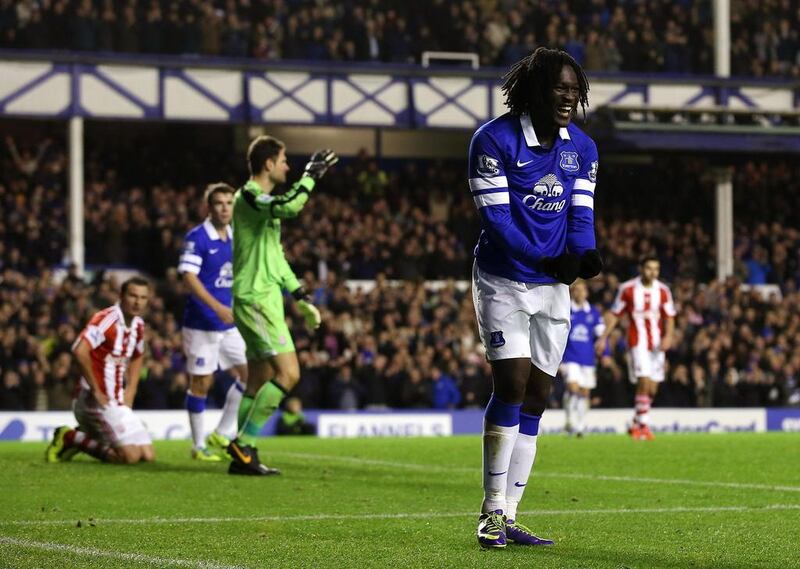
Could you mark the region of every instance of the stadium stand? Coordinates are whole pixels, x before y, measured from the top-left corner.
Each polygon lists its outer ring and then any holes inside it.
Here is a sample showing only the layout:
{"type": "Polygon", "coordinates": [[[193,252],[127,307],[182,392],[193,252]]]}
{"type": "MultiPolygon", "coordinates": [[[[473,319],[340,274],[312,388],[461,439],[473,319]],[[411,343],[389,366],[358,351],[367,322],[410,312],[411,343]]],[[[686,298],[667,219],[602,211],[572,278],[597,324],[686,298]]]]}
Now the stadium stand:
{"type": "MultiPolygon", "coordinates": [[[[463,163],[440,161],[380,163],[363,155],[342,164],[309,204],[308,218],[324,219],[318,224],[287,224],[284,239],[291,262],[308,283],[324,315],[322,332],[310,337],[290,307],[303,376],[296,394],[308,408],[477,407],[484,405],[490,390],[490,369],[481,356],[469,291],[452,282],[468,274],[477,225],[472,202],[463,189],[463,163]],[[374,279],[374,288],[347,286],[347,279],[374,279]],[[438,289],[424,279],[441,279],[445,285],[438,289]]],[[[629,190],[640,176],[635,165],[604,167],[598,211],[598,239],[608,263],[606,273],[590,283],[592,301],[607,308],[620,281],[631,277],[642,254],[657,253],[679,306],[676,347],[669,352],[670,372],[656,404],[675,406],[754,406],[800,404],[800,233],[798,193],[791,191],[790,165],[783,161],[746,162],[736,170],[737,183],[749,190],[737,212],[736,276],[723,283],[716,282],[710,219],[681,218],[703,210],[702,166],[690,160],[665,160],[649,167],[652,199],[631,201],[629,190]],[[740,285],[778,284],[768,291],[740,285]],[[657,196],[669,196],[670,208],[660,207],[657,196]],[[668,193],[680,181],[685,191],[668,193]]],[[[58,280],[50,267],[60,264],[65,246],[65,163],[63,143],[55,138],[8,139],[0,160],[0,328],[0,400],[5,409],[68,409],[74,376],[67,353],[75,335],[92,312],[115,301],[115,282],[99,270],[88,284],[69,271],[58,280]]],[[[117,155],[97,148],[88,153],[86,195],[86,238],[88,263],[103,266],[117,262],[143,270],[157,279],[156,294],[148,314],[150,356],[136,405],[141,408],[181,408],[187,380],[179,342],[183,287],[174,268],[183,233],[201,218],[201,185],[187,180],[240,179],[243,174],[223,158],[207,160],[220,175],[213,178],[188,156],[170,156],[162,169],[126,169],[123,151],[117,155]]],[[[601,407],[629,406],[632,396],[623,357],[621,332],[612,337],[613,353],[602,360],[594,404],[601,407]]]]}
{"type": "MultiPolygon", "coordinates": [[[[663,2],[647,0],[629,8],[625,3],[603,0],[575,3],[523,2],[508,0],[485,0],[478,2],[411,1],[311,2],[289,1],[185,1],[127,2],[121,11],[109,0],[0,2],[0,47],[51,50],[242,57],[266,60],[344,61],[419,63],[422,52],[435,50],[479,53],[481,65],[507,66],[540,45],[565,48],[589,71],[711,73],[713,36],[710,2],[663,2]],[[436,22],[435,33],[429,23],[436,22]]],[[[757,76],[800,76],[797,30],[800,24],[795,2],[733,2],[731,20],[733,75],[757,76]]]]}

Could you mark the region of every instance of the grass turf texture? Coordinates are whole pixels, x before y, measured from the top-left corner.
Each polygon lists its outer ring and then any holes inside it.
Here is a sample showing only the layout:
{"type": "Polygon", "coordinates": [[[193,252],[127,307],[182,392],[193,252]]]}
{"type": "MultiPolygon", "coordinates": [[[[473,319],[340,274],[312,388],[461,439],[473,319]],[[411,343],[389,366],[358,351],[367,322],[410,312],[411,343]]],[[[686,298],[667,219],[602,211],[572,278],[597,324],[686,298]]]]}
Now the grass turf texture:
{"type": "Polygon", "coordinates": [[[0,567],[328,567],[484,567],[500,563],[507,567],[672,568],[790,567],[797,562],[800,510],[800,440],[795,434],[769,434],[683,435],[661,436],[651,443],[631,441],[622,436],[594,436],[580,440],[554,436],[541,436],[536,466],[517,518],[540,535],[557,540],[553,548],[528,548],[510,545],[504,550],[481,551],[474,538],[480,495],[480,437],[337,440],[309,438],[276,438],[260,442],[261,459],[284,470],[281,477],[233,477],[224,473],[228,465],[191,462],[188,441],[157,442],[158,463],[134,467],[110,466],[82,457],[68,464],[44,464],[44,443],[0,443],[3,488],[0,494],[0,567]]]}

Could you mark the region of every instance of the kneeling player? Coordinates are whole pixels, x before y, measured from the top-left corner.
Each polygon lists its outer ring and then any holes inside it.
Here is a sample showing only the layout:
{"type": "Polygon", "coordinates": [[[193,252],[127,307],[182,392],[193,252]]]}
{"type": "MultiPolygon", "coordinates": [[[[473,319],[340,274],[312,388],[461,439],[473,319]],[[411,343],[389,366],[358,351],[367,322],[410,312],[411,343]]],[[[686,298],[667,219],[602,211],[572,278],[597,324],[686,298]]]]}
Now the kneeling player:
{"type": "Polygon", "coordinates": [[[72,350],[82,374],[79,392],[72,406],[79,426],[76,430],[63,425],[57,429],[46,451],[46,462],[69,461],[77,452],[83,452],[102,461],[114,463],[133,464],[143,461],[151,462],[156,458],[150,436],[141,420],[133,414],[132,407],[143,362],[144,344],[144,322],[141,316],[149,302],[150,286],[146,280],[135,276],[122,285],[119,303],[96,313],[76,340],[72,350]]]}
{"type": "Polygon", "coordinates": [[[578,280],[572,286],[571,325],[567,345],[563,358],[562,373],[565,379],[564,408],[566,415],[566,432],[574,433],[579,437],[583,436],[585,429],[585,417],[590,405],[590,391],[596,387],[596,365],[594,351],[594,344],[605,328],[599,311],[588,302],[588,290],[585,282],[578,280]]]}

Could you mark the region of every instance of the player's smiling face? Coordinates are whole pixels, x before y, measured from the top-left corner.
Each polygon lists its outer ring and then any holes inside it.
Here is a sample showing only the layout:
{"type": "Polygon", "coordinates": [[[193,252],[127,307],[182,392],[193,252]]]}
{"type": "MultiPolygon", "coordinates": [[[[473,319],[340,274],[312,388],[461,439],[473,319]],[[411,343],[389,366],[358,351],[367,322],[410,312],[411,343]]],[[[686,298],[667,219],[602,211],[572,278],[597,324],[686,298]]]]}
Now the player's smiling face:
{"type": "Polygon", "coordinates": [[[211,203],[209,207],[209,213],[213,225],[218,226],[223,226],[231,223],[233,208],[233,198],[232,194],[219,192],[213,195],[211,199],[211,203]]]}
{"type": "Polygon", "coordinates": [[[560,128],[567,127],[576,109],[580,96],[580,90],[578,78],[573,68],[569,65],[563,65],[559,78],[552,89],[550,95],[553,108],[553,121],[560,128]]]}
{"type": "Polygon", "coordinates": [[[281,149],[275,159],[268,159],[267,164],[270,180],[276,185],[285,183],[287,178],[287,174],[290,168],[285,153],[285,149],[281,149]]]}

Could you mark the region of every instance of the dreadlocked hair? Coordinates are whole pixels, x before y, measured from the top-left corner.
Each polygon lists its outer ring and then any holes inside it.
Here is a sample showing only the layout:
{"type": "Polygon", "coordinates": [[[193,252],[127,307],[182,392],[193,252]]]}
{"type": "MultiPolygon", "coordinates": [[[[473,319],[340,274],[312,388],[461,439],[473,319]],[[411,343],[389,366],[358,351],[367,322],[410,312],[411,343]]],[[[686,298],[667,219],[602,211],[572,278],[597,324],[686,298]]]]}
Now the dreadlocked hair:
{"type": "Polygon", "coordinates": [[[578,79],[579,89],[579,100],[585,118],[588,99],[589,83],[584,71],[572,56],[562,50],[539,47],[531,54],[514,64],[509,71],[503,78],[502,90],[506,97],[505,103],[511,114],[516,115],[527,114],[532,115],[535,108],[546,105],[549,98],[549,92],[558,81],[562,70],[565,65],[569,65],[575,72],[578,79]]]}

